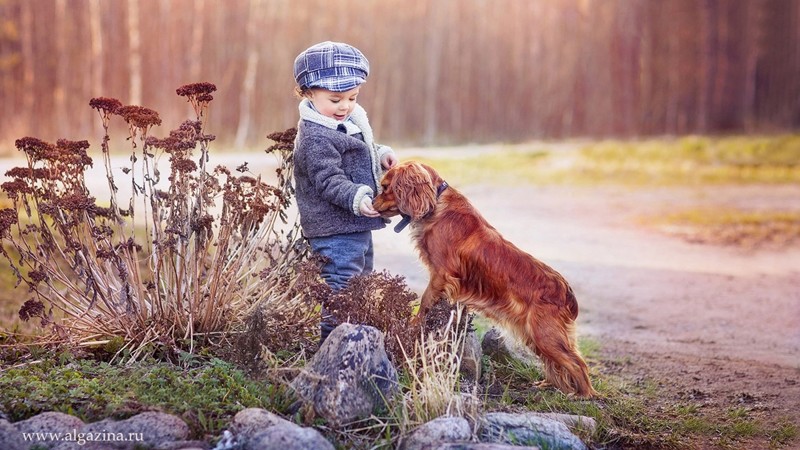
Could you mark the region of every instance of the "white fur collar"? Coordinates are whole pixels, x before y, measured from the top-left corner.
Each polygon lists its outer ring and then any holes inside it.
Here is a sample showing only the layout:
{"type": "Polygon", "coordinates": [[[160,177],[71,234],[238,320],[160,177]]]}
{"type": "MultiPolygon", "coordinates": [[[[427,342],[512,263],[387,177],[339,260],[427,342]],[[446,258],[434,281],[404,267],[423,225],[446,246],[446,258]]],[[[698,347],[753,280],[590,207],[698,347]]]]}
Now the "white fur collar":
{"type": "MultiPolygon", "coordinates": [[[[329,117],[324,116],[317,111],[308,99],[303,99],[299,105],[300,120],[307,120],[311,122],[316,123],[335,130],[343,123],[329,117]]],[[[373,133],[367,117],[366,112],[360,105],[356,104],[354,109],[349,118],[361,132],[363,134],[364,140],[370,149],[374,149],[373,133]]]]}

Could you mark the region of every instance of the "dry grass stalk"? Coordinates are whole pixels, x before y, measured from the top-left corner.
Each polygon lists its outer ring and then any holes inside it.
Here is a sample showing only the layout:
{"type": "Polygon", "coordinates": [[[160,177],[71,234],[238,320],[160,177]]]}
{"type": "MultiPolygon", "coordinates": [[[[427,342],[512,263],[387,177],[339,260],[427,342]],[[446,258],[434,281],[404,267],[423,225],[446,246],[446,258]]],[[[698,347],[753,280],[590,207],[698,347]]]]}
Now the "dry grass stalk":
{"type": "Polygon", "coordinates": [[[438,417],[444,416],[477,418],[479,403],[476,396],[460,393],[460,367],[464,345],[468,330],[465,319],[465,310],[461,305],[452,310],[445,326],[438,330],[429,332],[418,338],[413,356],[405,353],[404,364],[408,378],[408,385],[404,391],[402,399],[395,410],[396,419],[404,435],[414,428],[438,417]]]}
{"type": "Polygon", "coordinates": [[[2,254],[10,261],[19,283],[27,286],[31,296],[19,312],[24,321],[34,318],[55,332],[46,339],[75,344],[111,342],[114,337],[123,337],[124,344],[117,355],[132,361],[158,348],[169,351],[192,351],[199,335],[207,339],[243,328],[247,313],[264,306],[309,310],[297,294],[283,288],[292,283],[294,267],[305,258],[306,248],[297,244],[298,224],[288,223],[287,210],[293,194],[291,184],[293,130],[268,136],[277,143],[267,150],[279,159],[278,186],[269,185],[240,166],[238,175],[223,167],[207,170],[210,143],[215,137],[205,132],[203,120],[216,87],[210,83],[196,83],[177,90],[193,104],[197,120],[187,120],[163,139],[150,136],[152,127],[162,124],[157,112],[138,106],[123,106],[117,99],[95,98],[89,104],[100,114],[105,132],[101,146],[111,196],[107,207],[98,204],[85,185],[85,169],[94,163],[86,152],[89,142],[60,140],[54,145],[29,136],[16,141],[16,147],[26,155],[28,165],[7,172],[13,180],[2,185],[14,206],[0,211],[0,239],[16,248],[21,258],[12,260],[3,249],[2,254]],[[130,167],[123,170],[130,179],[132,194],[126,203],[117,199],[117,182],[111,172],[109,122],[116,115],[129,125],[130,167]],[[162,156],[169,156],[168,186],[164,188],[158,162],[162,156]]]}

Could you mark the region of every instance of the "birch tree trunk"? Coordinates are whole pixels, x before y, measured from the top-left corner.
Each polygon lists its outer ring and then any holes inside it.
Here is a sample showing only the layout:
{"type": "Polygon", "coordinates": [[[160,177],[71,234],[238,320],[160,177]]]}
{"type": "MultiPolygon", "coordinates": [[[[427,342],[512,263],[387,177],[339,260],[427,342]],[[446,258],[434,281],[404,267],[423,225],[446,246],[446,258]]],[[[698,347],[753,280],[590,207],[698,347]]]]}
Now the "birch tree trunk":
{"type": "Polygon", "coordinates": [[[127,20],[129,43],[129,103],[133,105],[142,105],[142,69],[141,42],[139,18],[139,0],[128,0],[128,15],[127,20]]]}
{"type": "Polygon", "coordinates": [[[251,105],[254,94],[258,63],[259,63],[259,45],[257,33],[257,29],[260,21],[261,0],[250,0],[249,5],[249,11],[247,23],[247,56],[245,72],[243,79],[239,105],[240,105],[239,121],[234,141],[234,147],[238,149],[244,147],[251,127],[252,117],[251,105]]]}
{"type": "MultiPolygon", "coordinates": [[[[104,60],[103,56],[102,19],[100,9],[100,0],[89,0],[88,4],[89,18],[90,44],[90,76],[86,77],[88,85],[87,93],[92,97],[102,96],[103,82],[104,60]]],[[[93,115],[94,119],[99,123],[99,116],[93,115]]]]}
{"type": "Polygon", "coordinates": [[[23,2],[21,5],[21,44],[22,66],[22,111],[29,115],[26,122],[30,123],[34,118],[35,94],[34,90],[35,76],[34,63],[36,56],[34,53],[33,36],[33,6],[31,2],[23,2]]]}
{"type": "Polygon", "coordinates": [[[424,132],[423,141],[428,144],[433,143],[437,135],[438,98],[437,91],[439,87],[440,67],[442,57],[441,52],[444,31],[440,20],[442,7],[444,3],[440,1],[435,1],[428,5],[430,9],[427,16],[429,20],[426,30],[430,33],[427,39],[425,64],[427,69],[424,77],[425,89],[423,110],[424,118],[424,132]]]}
{"type": "Polygon", "coordinates": [[[193,5],[193,18],[191,32],[191,41],[189,51],[189,80],[186,81],[192,83],[208,80],[200,80],[201,75],[203,44],[205,26],[204,22],[206,1],[204,0],[194,0],[193,5]]]}
{"type": "Polygon", "coordinates": [[[67,53],[67,43],[68,39],[66,30],[67,26],[66,13],[66,0],[55,0],[55,11],[56,17],[62,19],[57,21],[54,25],[55,45],[55,82],[53,88],[53,94],[54,110],[56,118],[54,125],[54,130],[58,136],[62,136],[66,131],[67,120],[65,102],[65,90],[67,82],[67,73],[69,56],[67,53]]]}

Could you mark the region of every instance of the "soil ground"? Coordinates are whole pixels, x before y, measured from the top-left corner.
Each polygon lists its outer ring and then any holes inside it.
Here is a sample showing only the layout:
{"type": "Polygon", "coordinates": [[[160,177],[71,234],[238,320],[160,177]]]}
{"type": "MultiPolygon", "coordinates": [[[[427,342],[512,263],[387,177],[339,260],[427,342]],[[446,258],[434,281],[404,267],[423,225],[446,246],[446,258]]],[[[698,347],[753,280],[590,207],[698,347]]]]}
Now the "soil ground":
{"type": "MultiPolygon", "coordinates": [[[[732,410],[740,407],[767,425],[787,420],[800,427],[800,245],[795,243],[756,248],[691,243],[645,224],[641,219],[688,208],[738,207],[743,209],[800,210],[800,186],[753,186],[678,188],[572,187],[520,187],[468,186],[460,190],[508,240],[561,272],[574,287],[580,306],[578,333],[600,342],[600,360],[594,370],[611,373],[632,384],[656,383],[659,393],[654,408],[665,408],[679,402],[695,404],[705,417],[722,419],[732,410]]],[[[397,235],[389,228],[375,233],[376,266],[407,277],[412,289],[421,292],[428,280],[405,231],[397,235]]],[[[714,440],[694,443],[700,447],[716,447],[714,440]]],[[[797,439],[788,446],[800,447],[797,439]]],[[[764,441],[753,448],[769,445],[764,441]]]]}

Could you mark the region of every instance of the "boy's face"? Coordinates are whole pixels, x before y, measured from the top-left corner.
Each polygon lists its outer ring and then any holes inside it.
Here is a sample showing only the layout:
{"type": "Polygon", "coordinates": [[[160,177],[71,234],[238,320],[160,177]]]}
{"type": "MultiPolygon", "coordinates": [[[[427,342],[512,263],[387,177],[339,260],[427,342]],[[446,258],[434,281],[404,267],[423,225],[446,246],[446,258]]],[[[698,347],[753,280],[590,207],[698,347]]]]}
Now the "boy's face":
{"type": "Polygon", "coordinates": [[[360,86],[345,92],[335,92],[320,88],[313,88],[306,97],[311,101],[318,112],[325,116],[338,121],[343,121],[351,114],[357,103],[357,97],[360,90],[360,86]]]}

